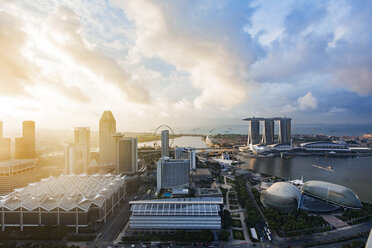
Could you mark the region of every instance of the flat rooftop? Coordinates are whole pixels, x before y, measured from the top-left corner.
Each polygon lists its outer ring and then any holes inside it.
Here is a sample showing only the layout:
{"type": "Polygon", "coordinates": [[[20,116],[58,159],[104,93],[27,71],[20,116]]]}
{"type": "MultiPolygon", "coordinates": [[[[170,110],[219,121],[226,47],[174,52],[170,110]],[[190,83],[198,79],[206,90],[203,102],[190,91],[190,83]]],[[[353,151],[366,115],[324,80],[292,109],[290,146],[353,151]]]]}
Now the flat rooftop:
{"type": "Polygon", "coordinates": [[[130,201],[129,204],[148,204],[157,203],[176,204],[186,204],[184,203],[193,204],[223,204],[223,198],[221,197],[196,197],[192,198],[184,198],[164,199],[144,200],[134,201],[130,201]]]}

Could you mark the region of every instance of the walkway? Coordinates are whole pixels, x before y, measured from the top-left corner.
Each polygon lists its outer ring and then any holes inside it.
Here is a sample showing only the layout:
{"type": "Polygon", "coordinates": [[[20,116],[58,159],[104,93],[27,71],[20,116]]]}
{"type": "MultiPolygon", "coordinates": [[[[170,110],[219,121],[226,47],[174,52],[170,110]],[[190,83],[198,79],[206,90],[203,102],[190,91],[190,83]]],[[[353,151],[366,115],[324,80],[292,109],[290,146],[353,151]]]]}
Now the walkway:
{"type": "MultiPolygon", "coordinates": [[[[231,214],[239,214],[239,217],[232,217],[233,220],[238,220],[242,223],[242,227],[232,227],[230,230],[231,238],[228,244],[242,244],[243,241],[245,245],[252,244],[249,237],[248,233],[248,229],[245,222],[245,217],[244,212],[245,214],[245,209],[241,208],[240,204],[238,203],[237,202],[238,209],[232,210],[230,208],[230,196],[229,198],[230,190],[231,186],[229,187],[227,191],[226,198],[226,209],[230,211],[231,214]],[[234,240],[233,238],[232,229],[237,230],[243,231],[244,236],[245,240],[234,240]]],[[[226,176],[224,176],[224,182],[227,187],[227,183],[226,176]]],[[[236,197],[234,200],[237,201],[236,197]]]]}
{"type": "Polygon", "coordinates": [[[349,224],[345,222],[344,222],[338,218],[333,215],[329,214],[330,215],[321,215],[322,218],[331,225],[337,229],[344,227],[350,226],[349,225],[349,224]]]}

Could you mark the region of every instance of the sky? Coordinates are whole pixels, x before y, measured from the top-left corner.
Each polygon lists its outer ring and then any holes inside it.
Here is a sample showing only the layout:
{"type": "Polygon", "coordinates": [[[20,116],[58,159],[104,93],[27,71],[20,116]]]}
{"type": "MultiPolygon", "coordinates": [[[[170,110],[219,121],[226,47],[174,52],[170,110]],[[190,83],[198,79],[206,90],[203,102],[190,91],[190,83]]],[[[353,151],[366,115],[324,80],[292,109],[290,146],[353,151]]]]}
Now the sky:
{"type": "Polygon", "coordinates": [[[111,110],[116,118],[118,129],[122,131],[149,131],[164,123],[174,127],[192,127],[242,123],[241,118],[253,116],[288,116],[293,118],[293,123],[372,123],[372,4],[369,0],[300,1],[296,0],[272,1],[252,1],[174,0],[170,1],[130,0],[66,0],[54,1],[44,0],[24,1],[0,0],[0,118],[4,123],[4,129],[21,129],[22,120],[35,120],[37,128],[68,129],[77,126],[88,126],[97,131],[100,115],[106,110],[111,110]]]}

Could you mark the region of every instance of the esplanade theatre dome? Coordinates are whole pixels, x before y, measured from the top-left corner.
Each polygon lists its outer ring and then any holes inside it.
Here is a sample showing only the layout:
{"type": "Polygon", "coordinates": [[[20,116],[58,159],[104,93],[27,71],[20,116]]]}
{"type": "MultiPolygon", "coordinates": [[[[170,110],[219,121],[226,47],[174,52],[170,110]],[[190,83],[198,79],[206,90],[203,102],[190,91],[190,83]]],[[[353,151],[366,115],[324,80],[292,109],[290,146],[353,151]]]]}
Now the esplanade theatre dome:
{"type": "Polygon", "coordinates": [[[284,212],[289,212],[294,211],[298,208],[301,197],[301,191],[295,186],[289,183],[285,182],[275,182],[272,186],[262,193],[260,199],[265,208],[274,208],[280,210],[284,212]]]}
{"type": "Polygon", "coordinates": [[[350,189],[346,187],[339,185],[327,182],[319,181],[307,181],[302,187],[303,193],[307,194],[325,201],[333,203],[339,205],[343,207],[354,208],[361,208],[362,205],[357,195],[350,189]]]}

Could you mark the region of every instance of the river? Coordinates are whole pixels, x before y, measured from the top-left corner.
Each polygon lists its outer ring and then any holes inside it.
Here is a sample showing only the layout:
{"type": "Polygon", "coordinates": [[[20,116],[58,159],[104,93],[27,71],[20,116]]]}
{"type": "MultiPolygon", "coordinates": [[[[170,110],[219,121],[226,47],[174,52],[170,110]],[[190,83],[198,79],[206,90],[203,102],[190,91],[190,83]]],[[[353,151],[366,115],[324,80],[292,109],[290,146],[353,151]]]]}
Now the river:
{"type": "MultiPolygon", "coordinates": [[[[202,148],[206,148],[208,147],[206,143],[204,142],[200,136],[182,136],[180,137],[174,138],[172,143],[172,139],[170,139],[170,146],[186,147],[190,146],[191,147],[202,148]]],[[[160,146],[161,143],[160,140],[156,140],[158,141],[144,142],[140,143],[139,142],[138,147],[149,146],[154,146],[154,142],[155,143],[160,146]]]]}
{"type": "Polygon", "coordinates": [[[311,157],[313,156],[301,157],[295,157],[287,159],[281,159],[280,157],[270,158],[250,158],[239,156],[239,160],[245,162],[239,166],[243,169],[247,169],[266,174],[273,175],[292,180],[295,179],[300,179],[303,175],[304,181],[313,180],[320,180],[338,184],[345,186],[353,190],[359,197],[363,201],[372,203],[372,157],[339,158],[311,157]],[[331,166],[334,171],[330,171],[318,168],[312,165],[324,167],[331,166]]]}
{"type": "MultiPolygon", "coordinates": [[[[238,158],[245,163],[239,165],[243,169],[247,169],[262,173],[273,175],[288,179],[300,179],[303,175],[304,181],[313,180],[321,180],[338,184],[343,185],[353,190],[359,197],[363,201],[372,203],[372,157],[338,158],[313,157],[309,156],[305,157],[295,157],[287,159],[281,159],[280,157],[270,158],[250,158],[239,156],[238,158]],[[333,171],[322,170],[312,165],[317,165],[323,167],[331,166],[333,171]]],[[[192,146],[190,147],[206,148],[207,146],[199,136],[183,136],[174,139],[173,145],[183,147],[192,146]]],[[[143,143],[139,143],[139,148],[145,145],[149,146],[153,146],[154,142],[145,142],[143,143]]],[[[160,145],[160,140],[156,142],[160,145]]]]}

